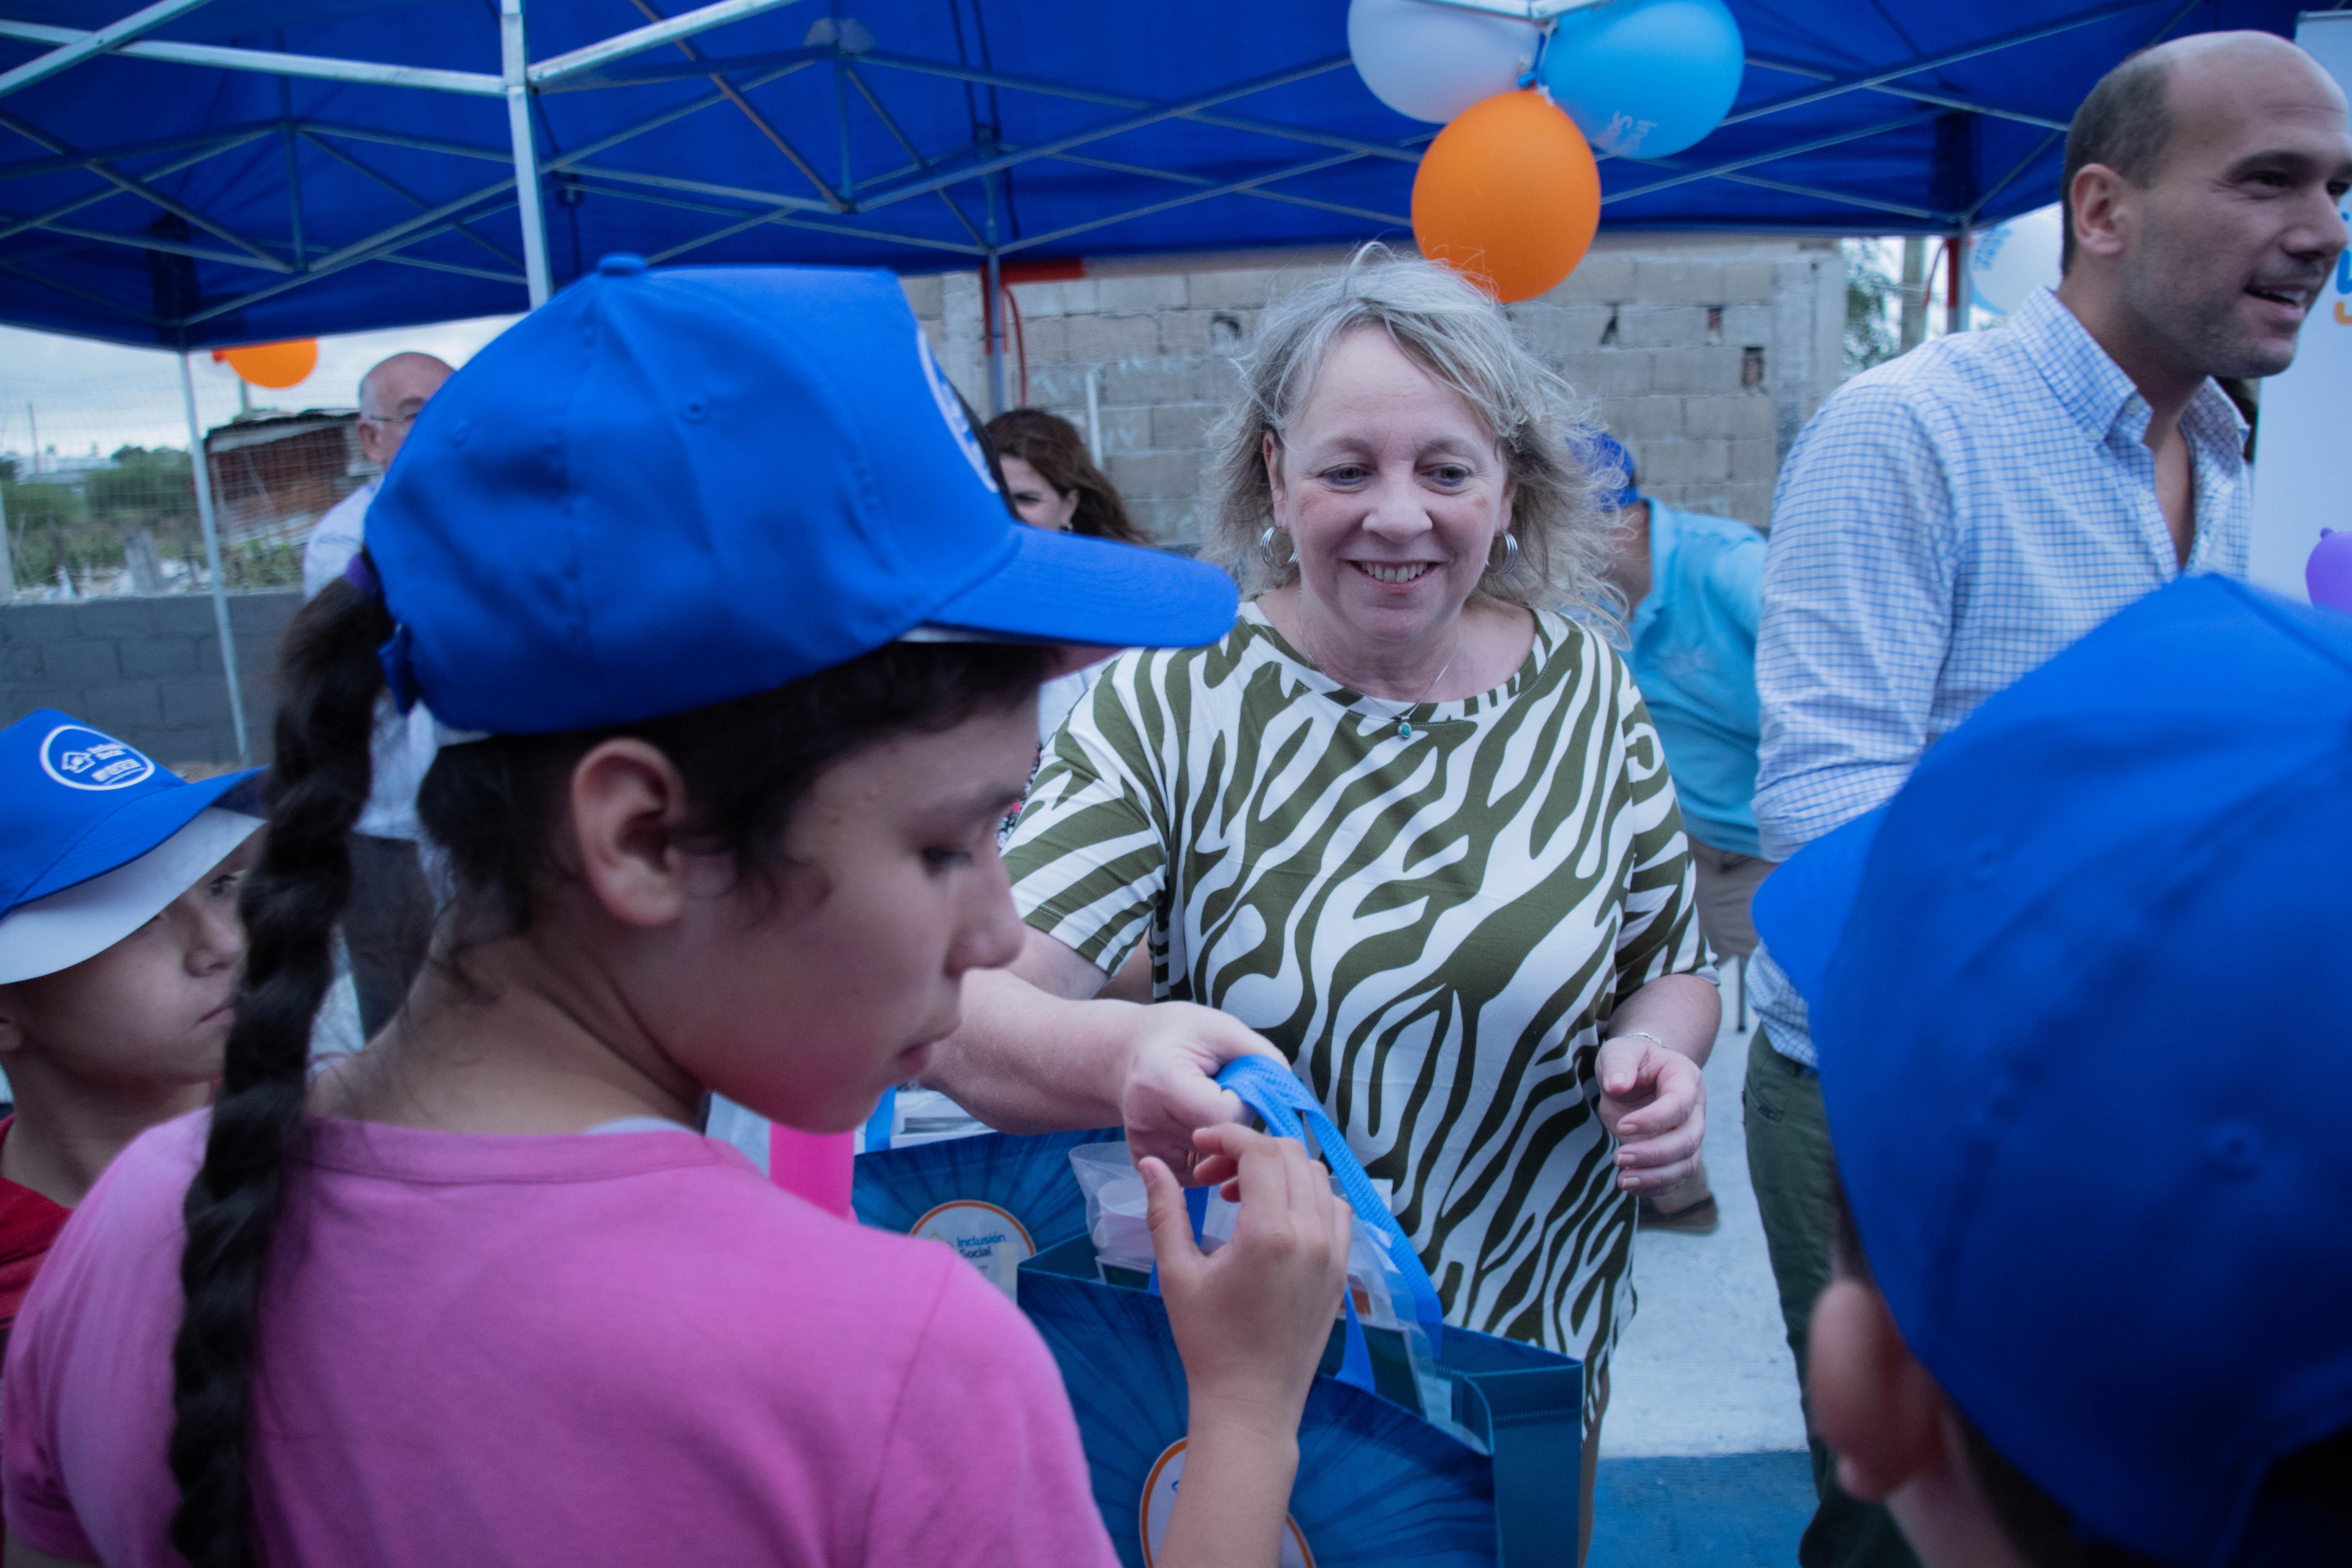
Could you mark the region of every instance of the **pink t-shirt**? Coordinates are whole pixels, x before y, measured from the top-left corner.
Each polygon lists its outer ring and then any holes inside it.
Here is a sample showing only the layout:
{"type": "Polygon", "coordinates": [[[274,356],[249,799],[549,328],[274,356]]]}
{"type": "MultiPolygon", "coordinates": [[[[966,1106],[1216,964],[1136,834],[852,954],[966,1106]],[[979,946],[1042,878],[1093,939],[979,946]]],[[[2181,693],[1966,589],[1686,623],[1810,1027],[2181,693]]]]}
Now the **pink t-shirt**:
{"type": "MultiPolygon", "coordinates": [[[[322,1122],[274,1251],[262,1321],[257,1492],[264,1560],[279,1563],[726,1564],[1113,1564],[1055,1363],[1017,1310],[950,1249],[839,1221],[771,1186],[732,1149],[684,1131],[562,1137],[477,1137],[367,1123],[322,1122]]],[[[10,1532],[47,1554],[123,1568],[179,1563],[165,1543],[176,1491],[167,1468],[171,1343],[181,1316],[182,1204],[208,1123],[201,1112],[150,1131],[118,1158],[58,1238],[17,1322],[5,1370],[5,1509],[10,1532]]]]}

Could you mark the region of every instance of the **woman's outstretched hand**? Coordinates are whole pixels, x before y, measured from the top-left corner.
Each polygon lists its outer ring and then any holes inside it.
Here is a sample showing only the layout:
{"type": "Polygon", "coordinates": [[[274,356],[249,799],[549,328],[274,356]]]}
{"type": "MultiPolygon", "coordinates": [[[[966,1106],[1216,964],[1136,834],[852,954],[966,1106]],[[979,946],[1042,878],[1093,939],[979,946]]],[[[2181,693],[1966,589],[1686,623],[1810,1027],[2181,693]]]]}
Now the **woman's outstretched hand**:
{"type": "Polygon", "coordinates": [[[1238,1097],[1216,1084],[1214,1076],[1225,1064],[1244,1055],[1264,1055],[1288,1071],[1289,1062],[1265,1039],[1227,1014],[1195,1005],[1173,1002],[1130,1009],[1118,1105],[1131,1151],[1138,1161],[1155,1155],[1181,1181],[1193,1185],[1210,1179],[1194,1165],[1210,1158],[1207,1147],[1194,1142],[1195,1130],[1243,1121],[1248,1115],[1238,1097]]]}
{"type": "Polygon", "coordinates": [[[1640,1035],[1622,1034],[1601,1043],[1596,1063],[1602,1124],[1620,1143],[1615,1158],[1620,1189],[1650,1195],[1668,1189],[1691,1173],[1700,1153],[1705,1127],[1705,1088],[1700,1067],[1685,1055],[1666,1049],[1640,1035]]]}
{"type": "Polygon", "coordinates": [[[1297,1142],[1228,1124],[1200,1129],[1193,1134],[1202,1170],[1241,1203],[1234,1237],[1213,1254],[1202,1254],[1193,1236],[1182,1189],[1163,1160],[1147,1155],[1138,1163],[1149,1199],[1149,1219],[1169,1319],[1186,1370],[1191,1412],[1184,1475],[1159,1561],[1188,1568],[1276,1563],[1297,1456],[1297,1429],[1344,1290],[1351,1218],[1322,1166],[1297,1142]]]}

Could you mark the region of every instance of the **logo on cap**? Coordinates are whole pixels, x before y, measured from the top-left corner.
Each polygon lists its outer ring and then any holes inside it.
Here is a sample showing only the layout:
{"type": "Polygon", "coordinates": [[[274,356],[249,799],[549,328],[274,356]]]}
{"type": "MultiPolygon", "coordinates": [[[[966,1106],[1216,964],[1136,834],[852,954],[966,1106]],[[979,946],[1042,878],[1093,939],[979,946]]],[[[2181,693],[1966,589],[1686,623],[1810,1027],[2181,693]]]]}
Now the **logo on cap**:
{"type": "Polygon", "coordinates": [[[937,406],[950,433],[978,477],[991,493],[997,493],[997,487],[990,470],[985,452],[965,416],[960,396],[937,363],[925,334],[919,324],[916,338],[922,371],[937,406]]]}
{"type": "Polygon", "coordinates": [[[70,788],[91,791],[111,791],[129,787],[145,781],[156,772],[155,764],[143,754],[119,741],[82,725],[58,725],[43,742],[39,752],[42,768],[55,781],[70,788]]]}

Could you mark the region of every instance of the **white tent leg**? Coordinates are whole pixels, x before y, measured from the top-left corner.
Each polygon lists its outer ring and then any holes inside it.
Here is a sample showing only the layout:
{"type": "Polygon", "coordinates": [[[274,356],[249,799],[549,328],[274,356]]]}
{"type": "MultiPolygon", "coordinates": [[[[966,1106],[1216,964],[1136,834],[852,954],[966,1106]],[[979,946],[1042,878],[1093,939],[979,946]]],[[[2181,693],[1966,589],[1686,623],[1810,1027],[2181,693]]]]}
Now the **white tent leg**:
{"type": "Polygon", "coordinates": [[[522,0],[500,0],[502,61],[520,219],[522,231],[529,303],[534,309],[547,301],[551,289],[532,127],[522,0]]]}
{"type": "Polygon", "coordinates": [[[194,395],[190,355],[184,352],[179,355],[192,465],[201,526],[210,575],[217,634],[239,763],[249,762],[250,750],[232,629],[205,439],[194,395]]]}

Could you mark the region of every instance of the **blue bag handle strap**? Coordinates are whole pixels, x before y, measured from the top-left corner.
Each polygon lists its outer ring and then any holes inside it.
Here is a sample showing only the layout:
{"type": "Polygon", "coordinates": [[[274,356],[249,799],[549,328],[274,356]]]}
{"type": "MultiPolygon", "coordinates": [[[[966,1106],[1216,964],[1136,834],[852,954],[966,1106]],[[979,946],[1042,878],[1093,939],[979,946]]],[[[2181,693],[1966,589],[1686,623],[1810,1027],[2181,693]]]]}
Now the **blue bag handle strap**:
{"type": "Polygon", "coordinates": [[[1435,1354],[1442,1345],[1442,1313],[1433,1285],[1420,1258],[1342,1136],[1311,1092],[1290,1072],[1266,1057],[1251,1055],[1232,1060],[1216,1075],[1219,1085],[1234,1092],[1265,1121],[1268,1131],[1277,1136],[1302,1138],[1301,1122],[1314,1130],[1321,1153],[1356,1214],[1383,1240],[1391,1259],[1412,1296],[1415,1313],[1435,1354]]]}
{"type": "MultiPolygon", "coordinates": [[[[1354,1304],[1352,1290],[1342,1290],[1346,1326],[1339,1378],[1369,1393],[1377,1393],[1369,1351],[1354,1304]]],[[[1202,1186],[1185,1189],[1185,1199],[1192,1229],[1197,1243],[1203,1236],[1210,1188],[1202,1186]]],[[[1161,1295],[1159,1268],[1155,1260],[1146,1289],[1153,1295],[1161,1295]]]]}
{"type": "Polygon", "coordinates": [[[896,1085],[885,1089],[876,1109],[865,1124],[863,1147],[866,1152],[886,1151],[891,1147],[895,1121],[895,1104],[898,1090],[896,1085]]]}

